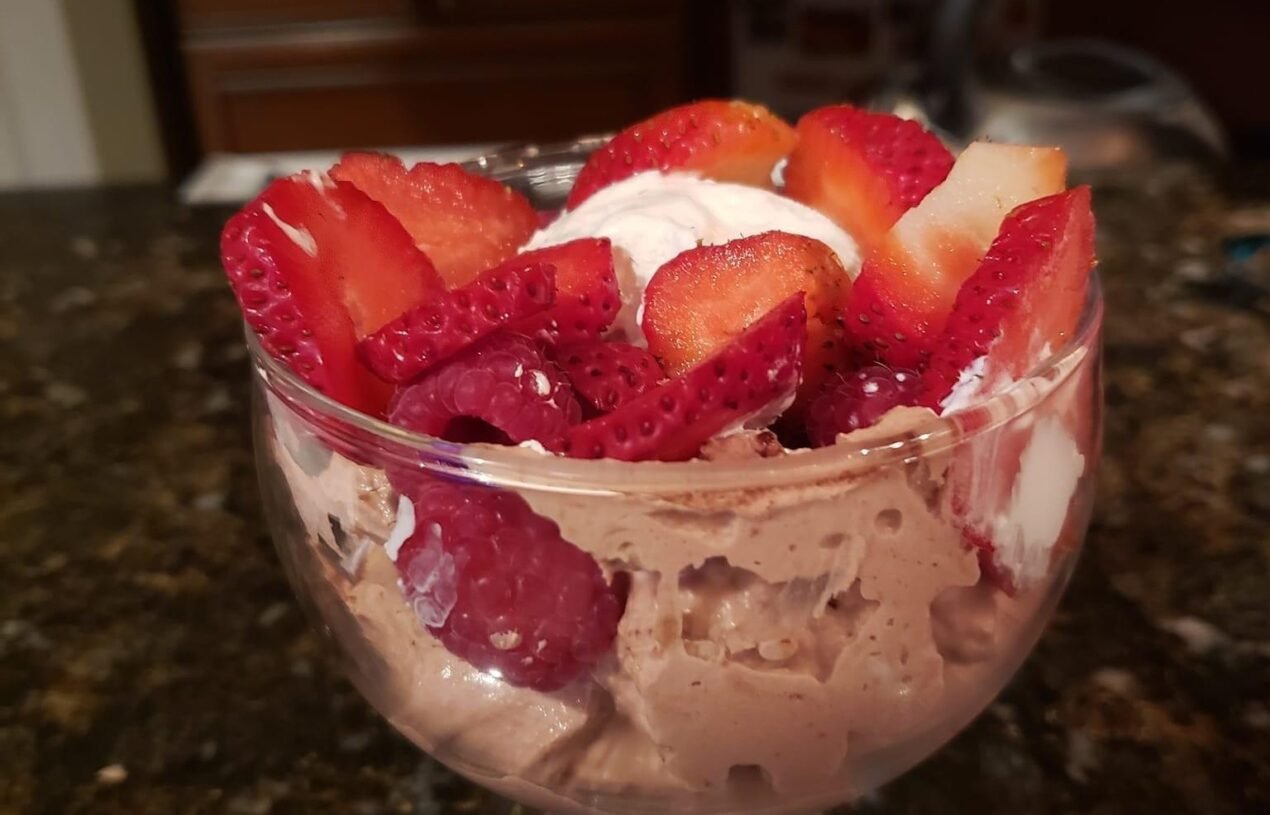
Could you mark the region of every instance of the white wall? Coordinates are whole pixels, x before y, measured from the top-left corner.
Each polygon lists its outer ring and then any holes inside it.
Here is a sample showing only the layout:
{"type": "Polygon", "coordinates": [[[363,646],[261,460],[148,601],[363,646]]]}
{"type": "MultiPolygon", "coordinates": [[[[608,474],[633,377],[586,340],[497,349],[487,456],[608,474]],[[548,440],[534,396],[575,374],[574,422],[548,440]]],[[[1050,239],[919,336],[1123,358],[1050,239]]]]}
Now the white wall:
{"type": "Polygon", "coordinates": [[[100,180],[100,171],[60,1],[52,0],[0,0],[0,184],[9,188],[92,183],[100,180]]]}
{"type": "Polygon", "coordinates": [[[156,115],[147,77],[142,44],[130,0],[0,0],[0,189],[154,180],[163,177],[165,170],[156,115]]]}
{"type": "MultiPolygon", "coordinates": [[[[162,178],[166,172],[155,105],[152,95],[141,36],[132,0],[58,0],[62,6],[77,67],[102,179],[106,182],[146,181],[162,178]]],[[[143,0],[148,3],[172,0],[143,0]]]]}

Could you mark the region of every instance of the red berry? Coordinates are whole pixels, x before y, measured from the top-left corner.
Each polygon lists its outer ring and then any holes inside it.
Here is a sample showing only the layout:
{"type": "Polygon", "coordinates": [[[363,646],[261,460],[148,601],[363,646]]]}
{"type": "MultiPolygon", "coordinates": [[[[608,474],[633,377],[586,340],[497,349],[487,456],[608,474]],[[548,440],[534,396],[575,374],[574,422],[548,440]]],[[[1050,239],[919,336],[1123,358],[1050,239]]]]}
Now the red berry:
{"type": "Polygon", "coordinates": [[[799,407],[808,402],[843,359],[841,315],[851,289],[851,279],[833,251],[819,240],[779,231],[774,231],[687,250],[661,266],[651,279],[644,294],[645,308],[642,325],[650,350],[672,376],[682,373],[708,357],[794,293],[803,292],[808,316],[806,349],[799,392],[799,407]]]}
{"type": "Polygon", "coordinates": [[[559,218],[562,210],[558,209],[540,210],[537,213],[537,224],[539,229],[544,229],[549,226],[559,218]]]}
{"type": "Polygon", "coordinates": [[[581,421],[581,408],[564,374],[540,352],[531,339],[504,332],[484,340],[398,391],[389,407],[388,420],[407,429],[460,443],[484,441],[515,444],[533,439],[547,445],[557,442],[571,426],[581,421]]]}
{"type": "Polygon", "coordinates": [[[557,352],[556,359],[572,383],[580,398],[598,413],[607,413],[649,390],[665,378],[655,358],[647,351],[627,343],[593,341],[560,348],[557,352]]]}
{"type": "Polygon", "coordinates": [[[953,156],[935,136],[916,123],[889,114],[870,112],[845,104],[822,107],[809,113],[798,122],[799,141],[785,170],[786,193],[822,211],[849,232],[867,251],[875,247],[901,214],[921,201],[929,191],[945,179],[953,165],[953,156]]]}
{"type": "Polygon", "coordinates": [[[974,552],[979,563],[981,573],[985,579],[1009,596],[1014,596],[1017,592],[1017,587],[1010,572],[998,563],[996,555],[996,548],[988,535],[969,526],[962,526],[962,544],[969,550],[974,552]]]}
{"type": "Polygon", "coordinates": [[[990,374],[1018,378],[1039,362],[1040,351],[1047,342],[1054,351],[1070,339],[1083,308],[1088,278],[1094,264],[1094,227],[1089,188],[1084,186],[1018,206],[1007,218],[976,271],[960,289],[945,328],[934,343],[918,402],[936,410],[957,382],[961,372],[978,357],[988,354],[990,374]]]}
{"type": "Polygon", "coordinates": [[[524,196],[497,181],[469,172],[456,164],[422,162],[407,170],[399,158],[377,153],[346,153],[330,174],[355,186],[384,205],[409,233],[418,247],[430,257],[450,288],[469,283],[482,272],[507,260],[530,238],[538,224],[538,215],[524,196]]]}
{"type": "Polygon", "coordinates": [[[522,262],[550,264],[555,268],[556,300],[551,307],[515,323],[511,328],[548,344],[564,344],[598,339],[614,320],[620,308],[620,299],[611,243],[607,238],[583,238],[566,243],[522,253],[517,260],[522,262]]]}
{"type": "Polygon", "coordinates": [[[947,178],[900,218],[877,246],[871,249],[853,288],[845,316],[847,333],[863,356],[900,368],[917,368],[923,366],[933,341],[944,326],[961,285],[972,274],[1000,228],[1003,218],[1019,204],[1061,191],[1065,186],[1066,161],[1061,149],[974,142],[961,153],[947,178]]]}
{"type": "Polygon", "coordinates": [[[453,290],[436,292],[428,301],[395,319],[360,344],[357,352],[370,370],[386,381],[396,383],[408,382],[505,325],[549,307],[555,298],[554,268],[547,264],[516,259],[483,274],[471,283],[453,290]]]}
{"type": "Polygon", "coordinates": [[[405,310],[422,302],[442,285],[428,258],[415,248],[409,236],[382,206],[349,185],[312,172],[277,180],[225,224],[221,239],[221,260],[245,319],[267,350],[313,386],[342,403],[371,414],[380,414],[389,392],[355,359],[356,340],[374,331],[405,310]]]}
{"type": "Polygon", "coordinates": [[[396,560],[402,590],[424,626],[450,651],[479,669],[513,684],[545,691],[557,690],[578,678],[611,648],[625,601],[618,585],[609,585],[594,558],[562,538],[556,523],[533,512],[523,498],[513,492],[428,478],[415,484],[410,492],[416,516],[415,533],[403,544],[396,560]]]}
{"type": "Polygon", "coordinates": [[[916,373],[892,369],[879,365],[873,365],[843,375],[812,403],[807,416],[808,436],[814,447],[834,445],[838,435],[874,425],[888,410],[898,406],[914,404],[920,380],[916,373]]]}
{"type": "Polygon", "coordinates": [[[711,356],[676,379],[664,383],[623,404],[613,412],[571,428],[560,448],[563,453],[578,458],[609,458],[631,461],[650,459],[677,460],[692,458],[706,441],[727,428],[782,406],[798,386],[807,333],[804,294],[798,291],[711,356]]]}
{"type": "Polygon", "coordinates": [[[796,135],[788,124],[761,106],[741,101],[704,100],[667,110],[623,130],[591,156],[579,175],[568,198],[567,208],[573,209],[601,188],[645,171],[695,171],[708,178],[770,188],[772,168],[795,147],[796,135]]]}

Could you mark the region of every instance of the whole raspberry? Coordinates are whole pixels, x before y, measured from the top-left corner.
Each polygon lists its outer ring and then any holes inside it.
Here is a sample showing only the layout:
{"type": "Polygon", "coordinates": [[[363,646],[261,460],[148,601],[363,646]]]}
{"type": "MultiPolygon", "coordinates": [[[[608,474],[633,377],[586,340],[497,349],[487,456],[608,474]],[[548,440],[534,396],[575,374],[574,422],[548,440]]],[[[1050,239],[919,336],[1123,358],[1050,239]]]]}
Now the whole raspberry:
{"type": "Polygon", "coordinates": [[[388,408],[389,421],[407,429],[461,443],[484,441],[515,444],[532,439],[548,445],[563,436],[568,427],[581,421],[582,410],[566,377],[555,364],[546,359],[532,340],[516,334],[497,334],[461,353],[397,392],[388,408]]]}
{"type": "Polygon", "coordinates": [[[625,602],[619,585],[607,583],[595,559],[561,537],[556,523],[533,512],[520,495],[503,490],[430,478],[416,482],[410,491],[416,518],[414,533],[402,545],[396,559],[401,587],[422,624],[450,651],[478,668],[515,685],[551,692],[578,678],[610,649],[625,602]]]}
{"type": "Polygon", "coordinates": [[[833,445],[839,433],[848,433],[874,424],[888,411],[897,406],[915,404],[920,378],[912,372],[892,369],[882,365],[871,365],[843,375],[811,403],[807,420],[807,429],[810,442],[816,447],[833,445]]]}

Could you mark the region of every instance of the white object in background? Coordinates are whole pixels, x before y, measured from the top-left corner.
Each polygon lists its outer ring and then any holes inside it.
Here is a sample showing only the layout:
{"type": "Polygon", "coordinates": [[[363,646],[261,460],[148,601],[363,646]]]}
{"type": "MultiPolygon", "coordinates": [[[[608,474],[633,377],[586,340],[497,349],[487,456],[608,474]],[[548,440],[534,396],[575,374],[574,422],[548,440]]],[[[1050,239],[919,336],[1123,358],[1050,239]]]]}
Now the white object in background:
{"type": "MultiPolygon", "coordinates": [[[[312,169],[325,170],[338,161],[342,150],[240,154],[215,154],[205,159],[180,187],[180,199],[187,204],[233,204],[245,202],[255,196],[273,179],[312,169]]],[[[500,144],[468,144],[419,148],[384,148],[383,152],[399,156],[408,166],[423,161],[443,163],[465,161],[495,150],[500,144]]]]}
{"type": "Polygon", "coordinates": [[[61,3],[48,0],[0,0],[0,188],[89,184],[99,180],[100,171],[61,3]]]}

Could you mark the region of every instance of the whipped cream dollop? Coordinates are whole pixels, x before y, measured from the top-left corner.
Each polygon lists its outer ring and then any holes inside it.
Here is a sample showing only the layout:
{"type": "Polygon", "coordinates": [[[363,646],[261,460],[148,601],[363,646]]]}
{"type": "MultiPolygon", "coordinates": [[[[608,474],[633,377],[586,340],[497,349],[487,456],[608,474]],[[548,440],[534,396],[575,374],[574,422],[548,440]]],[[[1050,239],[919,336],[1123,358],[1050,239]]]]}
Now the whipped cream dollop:
{"type": "Polygon", "coordinates": [[[1006,510],[994,519],[993,538],[998,565],[1012,576],[1017,585],[1029,586],[1040,581],[1049,573],[1053,550],[1060,537],[1077,484],[1085,469],[1085,459],[1076,443],[1059,418],[1045,417],[1038,421],[1021,456],[1019,469],[1006,510]]]}
{"type": "Polygon", "coordinates": [[[639,323],[642,317],[643,291],[651,278],[662,265],[684,251],[703,245],[713,245],[774,230],[810,237],[829,245],[852,278],[859,272],[860,257],[854,239],[821,212],[779,194],[749,186],[711,181],[687,173],[644,172],[604,188],[533,236],[524,249],[536,249],[588,237],[608,237],[622,257],[617,264],[623,304],[615,326],[632,342],[644,345],[639,323]]]}

